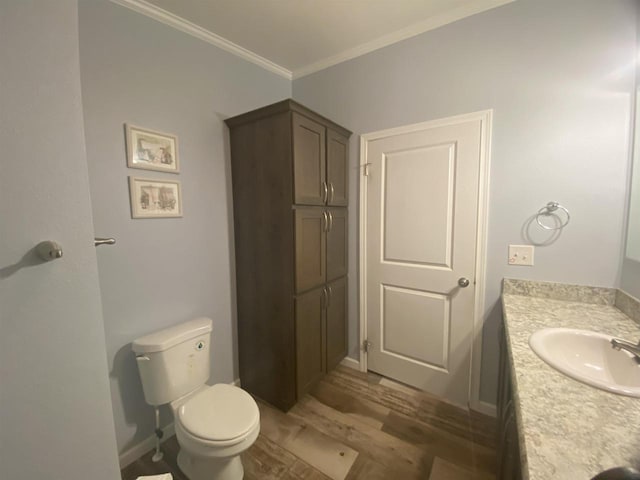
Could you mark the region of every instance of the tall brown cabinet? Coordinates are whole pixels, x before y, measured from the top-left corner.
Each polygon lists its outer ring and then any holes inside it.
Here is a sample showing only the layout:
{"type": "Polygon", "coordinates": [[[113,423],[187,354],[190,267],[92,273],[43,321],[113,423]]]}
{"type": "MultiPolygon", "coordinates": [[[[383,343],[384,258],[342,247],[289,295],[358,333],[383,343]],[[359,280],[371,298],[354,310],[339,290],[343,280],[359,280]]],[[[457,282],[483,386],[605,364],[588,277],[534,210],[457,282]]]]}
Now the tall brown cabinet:
{"type": "Polygon", "coordinates": [[[351,132],[292,100],[284,101],[225,120],[230,130],[234,217],[240,376],[243,388],[275,406],[286,411],[328,371],[335,367],[347,354],[347,227],[348,143],[351,132]]]}

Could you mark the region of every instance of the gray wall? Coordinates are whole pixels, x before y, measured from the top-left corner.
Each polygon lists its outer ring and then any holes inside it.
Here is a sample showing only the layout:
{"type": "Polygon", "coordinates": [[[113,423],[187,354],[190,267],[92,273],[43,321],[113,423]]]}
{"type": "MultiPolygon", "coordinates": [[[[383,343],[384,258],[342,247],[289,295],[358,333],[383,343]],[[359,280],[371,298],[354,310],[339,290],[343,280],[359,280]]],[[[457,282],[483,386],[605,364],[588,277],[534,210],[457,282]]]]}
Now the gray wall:
{"type": "Polygon", "coordinates": [[[620,288],[636,298],[640,298],[640,264],[638,261],[625,257],[622,269],[620,288]]]}
{"type": "Polygon", "coordinates": [[[291,93],[291,82],[208,44],[106,0],[81,0],[80,5],[80,44],[82,89],[91,191],[96,234],[116,237],[117,245],[99,248],[98,259],[108,357],[111,376],[111,393],[118,446],[122,453],[153,433],[153,410],[145,403],[130,342],[141,335],[202,315],[214,320],[212,378],[216,382],[232,382],[237,376],[232,222],[229,156],[224,118],[289,97],[291,93]],[[179,136],[180,175],[126,168],[124,126],[126,122],[152,129],[169,132],[179,136]],[[129,175],[182,181],[184,217],[179,219],[131,219],[127,181],[129,175]]]}
{"type": "MultiPolygon", "coordinates": [[[[358,134],[485,109],[494,109],[485,320],[481,398],[492,403],[495,398],[497,363],[497,324],[501,314],[498,301],[503,277],[512,277],[607,286],[618,284],[628,157],[630,108],[633,89],[636,27],[635,22],[636,2],[629,0],[521,0],[446,26],[294,81],[293,98],[355,131],[351,146],[350,211],[350,292],[357,292],[357,194],[358,134]],[[529,242],[522,234],[530,217],[549,200],[557,200],[571,209],[572,221],[553,244],[535,249],[535,267],[507,266],[507,244],[529,242]]],[[[356,301],[350,304],[350,355],[357,357],[358,326],[356,301]]],[[[537,229],[531,229],[535,241],[545,240],[537,229]]]]}
{"type": "MultiPolygon", "coordinates": [[[[628,222],[634,222],[635,227],[634,234],[631,233],[631,223],[627,227],[627,242],[632,241],[636,242],[634,250],[640,249],[640,235],[638,235],[638,226],[640,223],[640,216],[636,215],[640,208],[640,191],[636,191],[640,185],[640,145],[637,144],[640,137],[640,123],[639,118],[640,112],[637,111],[638,97],[635,101],[636,107],[634,125],[635,131],[633,136],[635,144],[631,150],[632,160],[630,163],[629,188],[629,203],[627,211],[628,222]],[[635,216],[630,216],[633,212],[635,216]]],[[[621,254],[622,260],[622,270],[621,275],[620,288],[632,295],[640,299],[640,261],[626,256],[628,245],[625,244],[625,248],[621,254]]],[[[637,33],[637,40],[638,52],[640,52],[640,8],[636,17],[637,33]]],[[[640,87],[640,65],[638,65],[635,71],[636,75],[636,98],[640,87]]]]}
{"type": "Polygon", "coordinates": [[[2,221],[2,246],[0,254],[0,461],[2,478],[31,480],[48,478],[112,480],[119,477],[115,437],[109,398],[108,375],[90,204],[89,187],[83,131],[78,49],[77,1],[73,0],[50,2],[21,0],[0,2],[0,144],[2,148],[2,172],[0,176],[0,217],[2,221]],[[64,258],[45,264],[40,262],[30,249],[46,238],[56,240],[64,247],[64,258]]]}

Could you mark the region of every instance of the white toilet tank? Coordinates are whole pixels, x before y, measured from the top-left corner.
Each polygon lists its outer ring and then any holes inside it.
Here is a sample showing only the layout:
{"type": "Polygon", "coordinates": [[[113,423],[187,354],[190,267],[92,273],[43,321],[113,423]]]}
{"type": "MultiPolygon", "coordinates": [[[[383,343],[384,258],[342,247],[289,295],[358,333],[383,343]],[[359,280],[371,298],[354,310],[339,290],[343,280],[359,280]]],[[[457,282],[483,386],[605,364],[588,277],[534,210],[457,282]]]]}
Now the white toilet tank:
{"type": "Polygon", "coordinates": [[[132,348],[135,353],[146,401],[152,405],[159,405],[166,404],[183,396],[195,390],[205,384],[210,375],[210,343],[212,327],[212,320],[202,317],[141,337],[133,342],[132,348]]]}

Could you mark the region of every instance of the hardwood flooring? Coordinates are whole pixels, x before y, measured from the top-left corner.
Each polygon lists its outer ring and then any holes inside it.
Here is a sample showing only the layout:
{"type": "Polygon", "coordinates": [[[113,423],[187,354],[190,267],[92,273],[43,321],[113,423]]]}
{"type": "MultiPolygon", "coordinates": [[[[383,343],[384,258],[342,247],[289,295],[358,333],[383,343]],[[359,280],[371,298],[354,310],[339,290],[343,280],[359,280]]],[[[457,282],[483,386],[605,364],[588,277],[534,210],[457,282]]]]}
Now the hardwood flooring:
{"type": "MultiPolygon", "coordinates": [[[[455,407],[427,394],[370,373],[366,374],[340,366],[325,377],[318,385],[286,414],[258,400],[261,416],[261,432],[256,442],[243,456],[246,480],[385,480],[495,480],[495,446],[496,426],[495,419],[455,407]]],[[[134,480],[139,476],[171,472],[176,480],[188,480],[179,470],[176,463],[178,449],[177,440],[173,437],[163,443],[164,459],[156,464],[151,461],[152,451],[122,470],[122,480],[134,480]]]]}

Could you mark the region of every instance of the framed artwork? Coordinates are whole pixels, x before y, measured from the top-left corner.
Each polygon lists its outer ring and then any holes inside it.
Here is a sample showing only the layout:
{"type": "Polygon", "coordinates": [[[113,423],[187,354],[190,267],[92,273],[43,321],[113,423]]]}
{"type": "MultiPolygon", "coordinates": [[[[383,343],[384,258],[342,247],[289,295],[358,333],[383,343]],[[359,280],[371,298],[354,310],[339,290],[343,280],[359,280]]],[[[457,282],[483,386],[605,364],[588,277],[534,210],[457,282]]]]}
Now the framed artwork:
{"type": "Polygon", "coordinates": [[[182,208],[181,187],[180,182],[139,178],[129,176],[129,186],[132,218],[155,218],[182,217],[182,208]]]}
{"type": "Polygon", "coordinates": [[[157,132],[126,124],[125,126],[127,154],[127,167],[175,173],[179,173],[178,145],[178,141],[176,136],[164,133],[157,132]]]}

